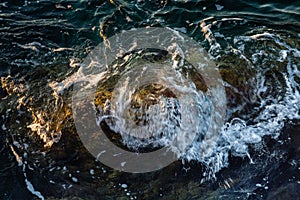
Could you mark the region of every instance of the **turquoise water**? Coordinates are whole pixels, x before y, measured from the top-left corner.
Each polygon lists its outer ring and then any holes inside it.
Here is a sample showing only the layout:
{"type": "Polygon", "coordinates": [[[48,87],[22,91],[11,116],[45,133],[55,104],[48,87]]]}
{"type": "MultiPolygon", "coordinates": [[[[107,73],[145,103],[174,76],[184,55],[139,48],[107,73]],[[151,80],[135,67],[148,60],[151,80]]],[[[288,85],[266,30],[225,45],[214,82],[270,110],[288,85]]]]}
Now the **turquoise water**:
{"type": "MultiPolygon", "coordinates": [[[[45,1],[1,1],[0,6],[0,73],[1,77],[0,98],[0,199],[70,199],[74,198],[89,199],[263,199],[297,199],[300,195],[300,157],[299,120],[300,98],[299,94],[300,20],[300,1],[295,1],[192,1],[167,0],[159,1],[45,1]],[[226,119],[213,148],[213,153],[205,159],[198,154],[201,148],[197,142],[192,145],[190,151],[172,164],[158,171],[142,174],[133,174],[116,171],[96,161],[83,146],[76,132],[70,106],[71,102],[72,78],[90,51],[105,39],[123,31],[148,26],[169,27],[196,40],[207,52],[216,65],[222,77],[227,99],[226,119]],[[63,92],[55,96],[56,88],[52,86],[62,82],[63,92]]],[[[123,140],[117,137],[120,146],[130,140],[123,140]]]]}

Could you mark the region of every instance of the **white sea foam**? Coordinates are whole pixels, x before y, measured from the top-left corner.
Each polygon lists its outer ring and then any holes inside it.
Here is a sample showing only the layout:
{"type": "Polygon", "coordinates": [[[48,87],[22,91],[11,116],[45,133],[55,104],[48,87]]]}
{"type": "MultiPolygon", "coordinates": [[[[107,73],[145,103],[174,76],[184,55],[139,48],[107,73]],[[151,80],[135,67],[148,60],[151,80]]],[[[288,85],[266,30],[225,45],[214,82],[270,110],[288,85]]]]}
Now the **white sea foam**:
{"type": "MultiPolygon", "coordinates": [[[[44,200],[44,198],[40,192],[35,190],[33,184],[28,180],[26,172],[26,167],[27,161],[23,162],[23,158],[17,153],[12,145],[10,145],[10,148],[18,163],[18,166],[22,166],[23,176],[24,174],[24,180],[27,188],[32,194],[36,196],[40,199],[44,200]]],[[[14,145],[18,148],[21,148],[21,146],[18,142],[14,141],[14,145]]]]}
{"type": "Polygon", "coordinates": [[[219,11],[223,9],[224,7],[224,6],[217,4],[215,4],[216,9],[219,11]]]}
{"type": "Polygon", "coordinates": [[[35,190],[34,187],[31,182],[27,179],[26,174],[24,171],[25,181],[26,185],[28,190],[34,195],[38,197],[39,199],[43,200],[45,199],[40,192],[35,190]]]}
{"type": "MultiPolygon", "coordinates": [[[[175,146],[174,152],[181,144],[185,146],[187,133],[192,132],[196,133],[195,141],[184,151],[177,151],[179,159],[190,160],[195,160],[201,162],[209,168],[211,172],[205,172],[204,177],[213,178],[215,173],[228,165],[228,157],[230,153],[236,156],[248,157],[250,162],[252,162],[248,149],[251,144],[261,143],[263,137],[267,135],[277,138],[285,124],[285,120],[300,118],[298,113],[300,105],[299,85],[295,79],[300,77],[300,72],[298,69],[299,61],[291,59],[291,57],[299,57],[299,50],[284,42],[277,33],[262,32],[251,35],[242,35],[233,37],[233,43],[237,48],[231,48],[235,55],[240,55],[240,58],[245,59],[251,69],[256,68],[252,66],[261,62],[260,56],[270,57],[268,52],[261,48],[257,48],[250,58],[244,55],[245,47],[245,43],[258,42],[269,40],[284,48],[277,51],[279,56],[277,60],[282,63],[287,62],[286,70],[282,72],[284,79],[285,91],[280,99],[270,104],[266,104],[267,100],[273,98],[272,96],[264,97],[269,87],[263,70],[259,71],[254,78],[256,81],[256,85],[252,85],[252,89],[257,99],[258,107],[260,111],[256,117],[251,119],[245,119],[237,117],[226,122],[219,133],[211,136],[207,136],[203,133],[208,125],[202,122],[208,117],[201,106],[209,109],[210,100],[208,95],[204,94],[199,94],[199,91],[195,91],[193,84],[186,84],[180,85],[181,75],[175,74],[170,75],[165,71],[160,71],[160,82],[153,78],[153,81],[169,87],[187,95],[178,95],[177,98],[169,98],[161,97],[156,105],[149,106],[149,109],[145,113],[149,124],[143,127],[137,127],[130,124],[128,119],[129,115],[123,114],[128,112],[130,104],[136,90],[135,86],[142,81],[142,75],[134,80],[125,79],[115,88],[112,102],[107,103],[108,108],[103,108],[104,111],[111,110],[110,115],[103,115],[100,121],[105,120],[112,130],[122,135],[124,145],[134,148],[144,147],[150,144],[154,147],[168,145],[175,146]],[[151,138],[143,140],[134,139],[130,136],[146,135],[150,132],[151,138]],[[190,116],[183,120],[183,113],[190,116]],[[171,142],[177,137],[176,144],[171,142]],[[195,106],[191,109],[191,105],[195,106]],[[169,108],[167,104],[171,105],[169,108]]],[[[220,55],[216,52],[222,51],[221,46],[215,38],[211,27],[221,22],[233,20],[244,21],[241,19],[224,19],[210,23],[207,22],[213,18],[202,20],[200,27],[210,45],[211,58],[217,59],[220,55]]],[[[61,83],[51,85],[55,92],[59,95],[75,81],[94,81],[93,86],[105,78],[105,71],[96,78],[91,76],[84,80],[73,77],[67,78],[61,83]]],[[[225,82],[223,86],[237,90],[235,87],[225,82]]],[[[244,105],[237,105],[234,109],[239,110],[244,105]]],[[[236,110],[228,110],[229,115],[236,110]]],[[[265,66],[255,66],[262,68],[265,66]]],[[[141,75],[145,72],[141,70],[141,75]]],[[[218,32],[219,37],[222,34],[218,32]]]]}
{"type": "MultiPolygon", "coordinates": [[[[253,119],[247,119],[252,121],[249,125],[247,121],[240,118],[235,118],[225,124],[213,150],[213,154],[207,157],[199,157],[199,144],[195,143],[193,146],[193,151],[187,155],[188,160],[198,160],[210,166],[213,172],[217,172],[222,168],[228,166],[228,153],[230,152],[236,156],[248,156],[251,163],[252,161],[249,154],[248,147],[251,144],[258,143],[262,141],[263,136],[269,135],[276,139],[279,135],[285,124],[285,120],[299,119],[300,102],[299,89],[299,83],[295,82],[295,77],[299,78],[300,74],[298,69],[299,65],[298,59],[294,59],[291,57],[298,57],[299,50],[290,46],[281,39],[280,34],[264,32],[248,36],[235,36],[233,41],[238,47],[242,47],[239,52],[243,54],[244,48],[244,44],[249,42],[269,40],[284,48],[283,50],[278,49],[279,55],[278,62],[287,62],[286,68],[286,72],[282,72],[284,79],[284,83],[286,86],[286,91],[278,101],[274,101],[274,96],[262,97],[268,90],[270,86],[265,83],[267,83],[263,69],[262,71],[257,70],[258,72],[255,78],[257,82],[256,88],[254,90],[260,104],[259,108],[262,109],[258,116],[253,119]],[[267,104],[268,99],[272,100],[273,104],[267,104]]],[[[258,48],[252,56],[252,63],[262,62],[260,55],[272,60],[272,55],[263,49],[258,48]]],[[[211,45],[211,49],[215,51],[220,48],[215,39],[211,29],[207,29],[210,33],[207,38],[211,45]]],[[[205,27],[207,27],[211,24],[206,24],[205,27]]],[[[205,30],[202,32],[206,33],[208,31],[205,30]]]]}

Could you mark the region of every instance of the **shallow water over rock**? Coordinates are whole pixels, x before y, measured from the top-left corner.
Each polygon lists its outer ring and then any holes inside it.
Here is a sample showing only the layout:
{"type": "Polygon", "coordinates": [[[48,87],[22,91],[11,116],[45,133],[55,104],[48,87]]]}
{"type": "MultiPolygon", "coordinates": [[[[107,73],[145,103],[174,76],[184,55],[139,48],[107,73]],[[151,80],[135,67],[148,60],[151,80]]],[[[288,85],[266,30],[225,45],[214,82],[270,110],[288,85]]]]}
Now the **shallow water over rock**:
{"type": "MultiPolygon", "coordinates": [[[[0,100],[0,199],[143,199],[275,199],[296,199],[300,194],[300,164],[299,114],[300,102],[299,89],[300,41],[299,6],[296,2],[292,6],[285,3],[213,1],[164,1],[160,2],[136,1],[64,1],[54,2],[39,0],[41,1],[11,1],[0,3],[0,53],[0,73],[1,77],[0,100]],[[111,169],[95,159],[84,147],[75,127],[72,108],[72,95],[76,74],[80,69],[86,57],[99,43],[124,30],[132,30],[148,26],[168,27],[196,40],[207,51],[210,58],[215,64],[221,76],[227,103],[225,121],[214,142],[214,146],[209,146],[210,156],[203,157],[203,138],[194,141],[184,153],[180,155],[177,161],[162,169],[153,172],[138,174],[126,173],[111,169]]],[[[178,104],[177,95],[158,85],[150,83],[138,88],[133,95],[130,119],[135,118],[137,127],[154,119],[148,116],[161,104],[171,102],[178,104]]],[[[108,135],[117,146],[134,151],[150,151],[165,144],[161,142],[138,140],[118,133],[118,129],[107,123],[108,135]]],[[[107,99],[112,98],[113,87],[121,77],[117,73],[98,86],[94,105],[103,107],[107,99]]],[[[209,91],[195,73],[189,73],[188,77],[195,84],[195,88],[204,93],[204,98],[209,98],[209,91]]],[[[150,54],[150,58],[156,62],[172,63],[178,60],[167,56],[162,52],[150,54]]],[[[127,61],[121,60],[114,64],[122,66],[139,59],[130,53],[127,61]]],[[[175,121],[170,120],[174,130],[182,118],[175,121]]],[[[182,112],[182,107],[167,111],[173,113],[182,112]]],[[[150,61],[148,55],[141,58],[150,61]]],[[[161,131],[167,135],[172,132],[161,131]]]]}

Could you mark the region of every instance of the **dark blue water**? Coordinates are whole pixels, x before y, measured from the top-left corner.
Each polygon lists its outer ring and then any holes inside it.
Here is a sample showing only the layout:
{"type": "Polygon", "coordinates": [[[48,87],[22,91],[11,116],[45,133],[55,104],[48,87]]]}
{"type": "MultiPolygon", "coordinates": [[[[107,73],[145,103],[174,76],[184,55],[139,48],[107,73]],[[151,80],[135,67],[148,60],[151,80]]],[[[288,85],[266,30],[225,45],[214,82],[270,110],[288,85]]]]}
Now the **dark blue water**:
{"type": "Polygon", "coordinates": [[[129,1],[76,0],[70,1],[25,1],[0,1],[0,74],[1,78],[0,99],[0,199],[198,199],[299,199],[300,193],[300,71],[300,2],[296,0],[292,1],[241,1],[223,0],[200,1],[195,0],[129,1]],[[189,156],[184,157],[163,169],[154,172],[142,174],[133,174],[116,171],[96,161],[82,144],[75,128],[71,108],[71,94],[72,86],[58,96],[53,95],[54,90],[51,83],[63,83],[77,71],[84,59],[92,49],[104,40],[122,31],[148,26],[168,27],[187,35],[197,41],[208,53],[220,72],[225,88],[227,101],[226,120],[218,142],[218,153],[224,153],[224,160],[215,160],[218,156],[212,156],[210,162],[202,162],[201,158],[189,156]]]}

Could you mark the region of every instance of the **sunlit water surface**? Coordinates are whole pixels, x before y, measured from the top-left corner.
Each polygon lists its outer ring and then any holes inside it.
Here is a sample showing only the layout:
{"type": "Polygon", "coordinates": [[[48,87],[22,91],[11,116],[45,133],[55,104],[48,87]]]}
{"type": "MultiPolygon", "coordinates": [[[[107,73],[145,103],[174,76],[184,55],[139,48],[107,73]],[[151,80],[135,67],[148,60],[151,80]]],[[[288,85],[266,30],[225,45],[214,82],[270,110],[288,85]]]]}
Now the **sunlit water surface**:
{"type": "MultiPolygon", "coordinates": [[[[0,144],[0,199],[57,199],[78,197],[84,199],[273,199],[297,199],[300,195],[300,139],[299,135],[300,83],[300,3],[253,1],[159,1],[41,1],[11,1],[0,3],[0,64],[1,84],[0,121],[1,125],[0,144]],[[178,161],[161,170],[143,174],[133,174],[116,171],[98,162],[87,152],[76,133],[71,108],[72,86],[77,81],[74,77],[84,59],[92,49],[105,39],[121,31],[148,26],[169,27],[196,40],[207,52],[218,68],[225,88],[227,105],[224,123],[216,135],[204,137],[208,125],[204,120],[209,118],[210,98],[208,89],[195,87],[200,80],[192,79],[179,70],[174,73],[162,68],[145,67],[150,82],[142,83],[142,73],[132,81],[140,82],[141,88],[126,81],[126,72],[131,73],[136,68],[130,68],[124,73],[116,70],[115,74],[107,74],[101,80],[95,102],[100,117],[114,115],[105,121],[110,133],[110,139],[118,145],[133,151],[147,151],[170,144],[178,156],[178,161]],[[196,132],[196,139],[185,151],[172,144],[172,140],[186,130],[196,132]],[[124,109],[107,106],[110,101],[130,106],[124,109]],[[172,94],[167,88],[176,88],[187,95],[172,94]],[[182,113],[190,113],[188,120],[183,122],[182,113]],[[138,137],[149,133],[153,135],[145,140],[138,137]],[[188,105],[188,100],[192,100],[195,106],[192,110],[188,105]],[[136,123],[128,125],[126,116],[136,123]],[[152,101],[143,97],[150,92],[152,101]],[[173,82],[167,77],[178,77],[173,82]],[[115,85],[115,96],[110,94],[115,85]],[[129,95],[121,96],[125,90],[129,95]],[[123,84],[115,84],[120,79],[123,84]],[[160,77],[155,73],[160,70],[160,77]],[[166,81],[158,82],[166,77],[166,81]]],[[[174,66],[178,61],[167,56],[161,56],[158,62],[174,66]]],[[[136,56],[132,53],[128,62],[118,61],[119,66],[134,65],[136,56]]]]}

